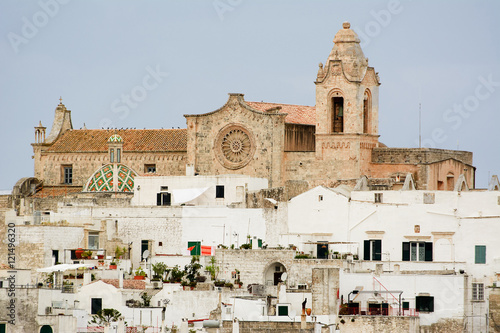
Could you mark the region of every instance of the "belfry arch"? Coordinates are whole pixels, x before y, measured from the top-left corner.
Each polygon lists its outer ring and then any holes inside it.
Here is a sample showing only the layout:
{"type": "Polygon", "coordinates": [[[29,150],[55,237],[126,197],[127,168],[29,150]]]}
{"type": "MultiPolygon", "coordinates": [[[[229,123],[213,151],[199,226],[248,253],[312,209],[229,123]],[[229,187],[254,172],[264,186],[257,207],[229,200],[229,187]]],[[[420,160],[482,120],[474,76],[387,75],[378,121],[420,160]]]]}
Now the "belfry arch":
{"type": "Polygon", "coordinates": [[[369,89],[366,89],[364,93],[363,100],[363,133],[368,134],[370,134],[371,130],[371,118],[372,98],[371,93],[369,89]]]}
{"type": "Polygon", "coordinates": [[[344,96],[340,90],[333,90],[329,95],[329,113],[330,133],[344,133],[345,117],[344,96]]]}

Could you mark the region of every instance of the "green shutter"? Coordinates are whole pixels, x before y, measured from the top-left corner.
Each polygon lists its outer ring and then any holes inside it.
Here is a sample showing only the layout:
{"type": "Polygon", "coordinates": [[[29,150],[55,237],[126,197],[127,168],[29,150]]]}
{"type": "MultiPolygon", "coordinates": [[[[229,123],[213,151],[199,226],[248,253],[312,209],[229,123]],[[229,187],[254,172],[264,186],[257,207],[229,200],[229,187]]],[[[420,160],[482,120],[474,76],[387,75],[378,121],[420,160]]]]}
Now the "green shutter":
{"type": "Polygon", "coordinates": [[[258,247],[261,248],[262,248],[262,239],[258,239],[258,247]]]}
{"type": "Polygon", "coordinates": [[[408,242],[403,242],[402,247],[402,260],[405,261],[410,261],[410,243],[408,242]]]}
{"type": "Polygon", "coordinates": [[[0,324],[0,333],[6,333],[6,325],[7,324],[4,323],[0,324]]]}
{"type": "Polygon", "coordinates": [[[430,242],[426,242],[425,245],[425,261],[433,261],[433,243],[430,242]]]}
{"type": "Polygon", "coordinates": [[[189,248],[193,246],[195,247],[190,251],[190,255],[197,255],[197,256],[201,255],[201,242],[194,241],[190,241],[189,243],[188,241],[188,248],[189,248]]]}
{"type": "Polygon", "coordinates": [[[476,245],[475,248],[475,263],[478,264],[485,264],[486,262],[486,246],[482,245],[476,245]]]}
{"type": "Polygon", "coordinates": [[[288,316],[288,306],[278,306],[278,316],[288,316]]]}

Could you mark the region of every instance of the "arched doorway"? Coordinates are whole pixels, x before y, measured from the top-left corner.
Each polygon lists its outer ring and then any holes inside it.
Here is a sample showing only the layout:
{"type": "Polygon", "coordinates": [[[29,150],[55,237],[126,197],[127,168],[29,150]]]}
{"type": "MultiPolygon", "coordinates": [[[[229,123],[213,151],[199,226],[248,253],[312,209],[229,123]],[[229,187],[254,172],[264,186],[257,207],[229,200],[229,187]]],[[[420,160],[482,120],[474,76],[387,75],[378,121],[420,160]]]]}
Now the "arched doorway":
{"type": "Polygon", "coordinates": [[[278,285],[279,282],[282,282],[281,278],[282,274],[286,272],[286,269],[284,265],[278,262],[274,262],[268,266],[264,273],[264,284],[267,285],[278,285]]]}
{"type": "Polygon", "coordinates": [[[48,325],[45,325],[41,327],[40,332],[41,333],[53,333],[53,331],[52,327],[48,325]]]}

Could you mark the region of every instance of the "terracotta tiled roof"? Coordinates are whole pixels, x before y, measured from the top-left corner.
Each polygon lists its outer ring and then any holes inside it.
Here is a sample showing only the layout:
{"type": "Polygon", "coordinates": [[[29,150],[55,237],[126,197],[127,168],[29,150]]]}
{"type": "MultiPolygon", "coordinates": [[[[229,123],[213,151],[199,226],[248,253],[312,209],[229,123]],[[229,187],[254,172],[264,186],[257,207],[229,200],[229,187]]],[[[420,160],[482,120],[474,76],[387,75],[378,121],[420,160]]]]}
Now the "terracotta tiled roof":
{"type": "MultiPolygon", "coordinates": [[[[123,288],[126,289],[133,289],[144,290],[145,288],[145,281],[141,280],[125,280],[124,278],[123,283],[123,288]]],[[[117,288],[119,288],[119,280],[117,279],[101,279],[102,282],[112,285],[117,288]]]]}
{"type": "Polygon", "coordinates": [[[82,190],[81,186],[76,187],[72,186],[70,187],[62,186],[59,186],[55,187],[44,187],[42,188],[33,195],[33,197],[37,198],[54,197],[64,196],[75,193],[81,192],[82,190]]]}
{"type": "Polygon", "coordinates": [[[289,123],[302,124],[306,124],[315,125],[315,107],[313,106],[294,105],[286,104],[271,103],[261,102],[244,102],[248,105],[253,108],[263,112],[269,109],[274,108],[280,106],[281,108],[280,112],[289,114],[285,117],[285,122],[289,123]]]}
{"type": "Polygon", "coordinates": [[[123,138],[123,151],[187,151],[187,129],[143,129],[108,130],[98,129],[91,130],[85,129],[81,130],[68,130],[59,137],[53,145],[49,147],[47,151],[54,152],[105,152],[109,149],[107,142],[111,135],[118,134],[123,138]]]}

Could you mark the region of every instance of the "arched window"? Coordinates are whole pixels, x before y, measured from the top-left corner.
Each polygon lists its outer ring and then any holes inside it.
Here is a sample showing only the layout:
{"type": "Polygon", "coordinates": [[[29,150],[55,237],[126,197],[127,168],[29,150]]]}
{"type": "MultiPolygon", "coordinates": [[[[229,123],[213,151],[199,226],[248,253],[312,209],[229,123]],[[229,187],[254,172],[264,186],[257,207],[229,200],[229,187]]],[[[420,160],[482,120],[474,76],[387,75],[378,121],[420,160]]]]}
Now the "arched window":
{"type": "Polygon", "coordinates": [[[264,279],[265,285],[278,285],[279,282],[282,282],[282,276],[286,271],[286,269],[284,265],[278,262],[274,262],[268,266],[264,272],[264,279]]]}
{"type": "MultiPolygon", "coordinates": [[[[332,132],[337,133],[342,133],[344,129],[344,98],[340,96],[334,96],[331,101],[332,113],[332,132]]],[[[337,95],[339,95],[338,92],[337,95]]]]}
{"type": "Polygon", "coordinates": [[[363,103],[363,133],[370,133],[370,121],[371,101],[371,95],[370,93],[367,89],[364,94],[363,103]]]}

